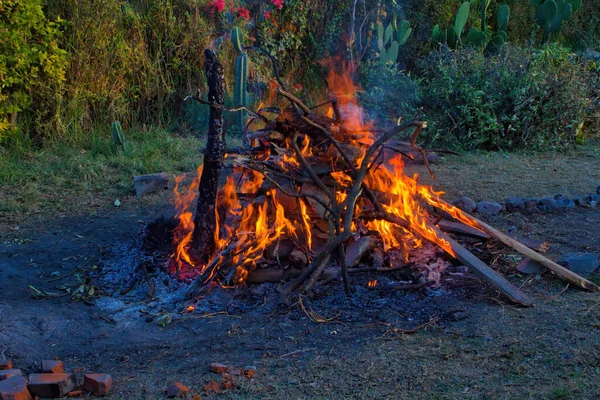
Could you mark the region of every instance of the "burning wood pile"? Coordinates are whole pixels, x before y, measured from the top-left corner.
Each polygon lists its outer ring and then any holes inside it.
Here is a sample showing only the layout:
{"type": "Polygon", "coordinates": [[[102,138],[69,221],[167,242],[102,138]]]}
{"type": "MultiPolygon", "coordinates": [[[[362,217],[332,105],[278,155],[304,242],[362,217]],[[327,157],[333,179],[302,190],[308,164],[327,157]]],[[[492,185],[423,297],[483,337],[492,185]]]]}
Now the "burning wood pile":
{"type": "MultiPolygon", "coordinates": [[[[228,111],[223,106],[223,71],[212,51],[205,51],[209,88],[208,101],[194,95],[195,100],[210,106],[209,138],[203,165],[198,172],[200,177],[185,192],[177,181],[178,225],[173,234],[175,251],[169,263],[171,273],[181,279],[193,280],[187,298],[197,298],[208,285],[236,286],[266,275],[262,280],[289,281],[281,293],[287,298],[298,291],[311,292],[319,281],[340,277],[347,293],[351,291],[349,275],[357,271],[376,273],[401,269],[410,265],[411,254],[424,246],[435,246],[468,267],[513,302],[527,306],[534,304],[531,299],[440,229],[432,211],[451,216],[472,230],[496,238],[542,264],[579,287],[595,291],[595,285],[442,200],[440,194],[419,183],[418,176],[407,176],[404,171],[403,155],[420,154],[428,168],[426,151],[417,145],[417,137],[427,123],[415,121],[380,131],[367,119],[356,99],[356,89],[349,70],[337,72],[332,68],[328,81],[332,94],[331,100],[311,108],[288,91],[275,70],[279,83],[276,92],[291,104],[284,109],[262,108],[255,112],[245,110],[251,115],[245,128],[245,150],[235,155],[224,154],[222,111],[228,111]],[[224,157],[228,157],[236,167],[219,191],[218,184],[224,157]],[[410,143],[400,142],[394,137],[410,131],[410,143]],[[195,218],[192,207],[198,193],[198,203],[195,218]],[[368,268],[357,268],[360,260],[366,261],[368,268]]],[[[434,282],[425,278],[408,283],[410,287],[422,287],[434,282]]]]}

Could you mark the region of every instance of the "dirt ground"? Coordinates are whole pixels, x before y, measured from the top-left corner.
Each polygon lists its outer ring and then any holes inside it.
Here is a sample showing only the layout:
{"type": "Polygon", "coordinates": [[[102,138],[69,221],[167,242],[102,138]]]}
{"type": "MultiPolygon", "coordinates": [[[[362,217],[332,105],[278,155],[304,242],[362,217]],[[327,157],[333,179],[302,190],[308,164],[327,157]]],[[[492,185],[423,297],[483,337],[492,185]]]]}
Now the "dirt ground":
{"type": "MultiPolygon", "coordinates": [[[[121,207],[78,210],[70,215],[48,215],[18,223],[3,223],[0,234],[0,357],[9,357],[26,373],[35,372],[41,359],[60,357],[68,368],[82,366],[88,371],[109,372],[115,381],[110,399],[163,399],[166,387],[177,380],[190,387],[203,398],[244,399],[566,399],[600,399],[600,295],[567,288],[563,281],[548,274],[538,277],[517,275],[513,269],[503,269],[505,274],[535,300],[536,307],[525,309],[510,306],[470,274],[444,281],[440,288],[418,292],[383,293],[364,290],[364,281],[353,277],[356,294],[348,300],[338,288],[304,303],[305,308],[330,319],[325,323],[316,323],[296,304],[288,307],[274,306],[267,289],[256,288],[238,292],[222,290],[211,304],[188,313],[113,293],[102,285],[102,270],[117,268],[128,256],[142,226],[159,216],[172,214],[165,192],[140,201],[125,199],[121,207]],[[205,395],[203,385],[220,377],[208,371],[207,364],[217,361],[234,367],[257,366],[255,378],[236,377],[236,389],[218,394],[205,395]],[[156,323],[168,312],[172,312],[172,322],[163,327],[156,323]],[[65,289],[77,290],[83,285],[85,296],[74,296],[65,289]],[[71,298],[85,297],[82,302],[71,298]]],[[[576,210],[531,216],[508,214],[489,220],[495,226],[550,242],[550,257],[572,251],[600,252],[600,208],[576,210]]],[[[490,199],[500,199],[488,189],[471,190],[467,184],[457,193],[490,199]]],[[[440,163],[438,176],[462,173],[469,163],[453,163],[453,170],[440,163]]],[[[509,182],[500,180],[492,185],[503,195],[509,182]]],[[[511,252],[505,252],[503,259],[519,261],[511,252]]],[[[494,180],[484,174],[481,180],[494,180]]],[[[525,196],[539,193],[519,193],[525,196]]]]}

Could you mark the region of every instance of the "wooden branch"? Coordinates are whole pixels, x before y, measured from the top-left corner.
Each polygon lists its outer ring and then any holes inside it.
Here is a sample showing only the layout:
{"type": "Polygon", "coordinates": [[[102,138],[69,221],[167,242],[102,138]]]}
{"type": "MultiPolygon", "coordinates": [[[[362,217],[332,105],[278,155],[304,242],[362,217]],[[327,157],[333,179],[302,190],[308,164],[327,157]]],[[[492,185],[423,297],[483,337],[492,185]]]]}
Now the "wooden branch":
{"type": "Polygon", "coordinates": [[[598,291],[598,286],[586,279],[529,248],[523,244],[480,220],[454,207],[442,199],[432,199],[424,198],[432,205],[446,211],[451,208],[455,209],[454,214],[458,214],[459,218],[468,223],[485,232],[491,236],[499,240],[503,243],[531,259],[538,262],[554,272],[566,280],[583,289],[591,291],[598,291]]]}
{"type": "MultiPolygon", "coordinates": [[[[215,212],[218,188],[224,156],[225,144],[223,126],[223,110],[218,107],[210,107],[207,145],[204,152],[203,169],[200,181],[196,213],[194,220],[195,226],[192,239],[192,250],[204,260],[208,258],[213,252],[215,246],[214,237],[216,226],[216,217],[215,212]]],[[[223,105],[225,91],[224,70],[216,55],[212,50],[206,49],[204,53],[205,57],[205,70],[209,87],[208,96],[208,101],[218,105],[223,105]]]]}
{"type": "Polygon", "coordinates": [[[278,88],[278,93],[287,98],[291,102],[296,105],[303,111],[304,115],[309,115],[310,113],[310,108],[303,103],[300,99],[283,89],[282,88],[278,88]]]}

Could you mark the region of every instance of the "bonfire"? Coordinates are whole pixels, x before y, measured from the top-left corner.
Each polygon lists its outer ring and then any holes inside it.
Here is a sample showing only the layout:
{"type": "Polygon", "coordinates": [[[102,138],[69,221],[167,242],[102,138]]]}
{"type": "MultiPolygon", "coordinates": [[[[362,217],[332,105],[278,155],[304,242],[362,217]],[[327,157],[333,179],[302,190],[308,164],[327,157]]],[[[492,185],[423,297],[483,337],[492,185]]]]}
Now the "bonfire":
{"type": "MultiPolygon", "coordinates": [[[[417,144],[419,134],[426,126],[426,122],[414,121],[383,129],[368,119],[355,97],[359,89],[353,82],[351,65],[330,66],[329,78],[330,100],[311,108],[289,92],[274,68],[278,84],[273,87],[290,105],[284,108],[261,107],[255,112],[240,106],[227,111],[223,106],[223,68],[212,51],[207,50],[205,64],[209,87],[207,99],[199,95],[189,97],[210,107],[209,137],[203,164],[198,171],[198,178],[190,185],[184,186],[180,177],[176,182],[175,199],[177,225],[172,234],[174,251],[167,264],[168,271],[178,279],[192,282],[187,297],[195,300],[206,288],[216,285],[233,287],[253,281],[285,281],[281,294],[286,299],[298,292],[311,292],[319,282],[341,280],[347,293],[351,294],[349,275],[358,272],[378,274],[414,266],[416,256],[426,247],[434,247],[465,265],[514,303],[529,306],[533,304],[529,297],[480,260],[440,228],[441,215],[454,219],[454,224],[476,236],[493,237],[542,264],[577,286],[596,291],[595,285],[479,220],[454,207],[442,199],[442,193],[419,183],[418,175],[409,176],[404,169],[405,160],[420,157],[431,174],[427,159],[427,151],[417,144]],[[222,112],[242,110],[250,115],[244,130],[244,147],[235,153],[225,153],[222,112]],[[224,157],[234,164],[233,174],[221,178],[224,157]],[[405,142],[396,139],[399,134],[408,134],[409,140],[405,142]]],[[[419,288],[439,283],[440,270],[416,276],[400,288],[419,288]]],[[[367,286],[376,287],[379,283],[373,278],[367,286]]]]}

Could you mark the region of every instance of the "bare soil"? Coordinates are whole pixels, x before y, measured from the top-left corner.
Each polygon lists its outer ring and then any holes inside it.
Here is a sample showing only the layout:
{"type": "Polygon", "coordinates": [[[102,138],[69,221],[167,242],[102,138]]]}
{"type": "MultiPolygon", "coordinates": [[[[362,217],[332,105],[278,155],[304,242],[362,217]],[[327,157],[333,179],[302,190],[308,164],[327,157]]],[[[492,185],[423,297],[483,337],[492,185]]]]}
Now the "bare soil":
{"type": "MultiPolygon", "coordinates": [[[[365,277],[353,277],[354,297],[345,298],[339,284],[333,283],[325,293],[302,302],[307,312],[312,310],[330,321],[316,324],[297,304],[285,307],[275,304],[275,286],[264,285],[239,291],[217,290],[191,314],[142,297],[121,294],[103,285],[103,271],[118,269],[131,252],[141,227],[162,214],[172,214],[165,192],[143,200],[125,199],[121,207],[100,208],[61,216],[48,215],[16,225],[6,222],[0,232],[0,355],[10,358],[26,373],[36,372],[41,359],[60,357],[68,368],[83,366],[87,371],[109,372],[115,383],[110,399],[163,399],[167,385],[180,381],[203,398],[246,399],[345,399],[349,398],[432,399],[600,399],[600,295],[567,288],[566,283],[548,273],[540,277],[518,275],[512,267],[519,259],[511,251],[501,251],[497,260],[487,260],[535,299],[536,307],[527,309],[511,307],[470,274],[447,275],[439,288],[414,292],[383,293],[366,289],[365,277]],[[258,367],[254,379],[236,378],[236,389],[217,394],[205,395],[203,385],[220,378],[206,367],[214,361],[237,367],[252,365],[258,367]],[[88,302],[74,300],[60,286],[77,288],[84,283],[88,302]],[[61,297],[36,298],[30,286],[61,297]],[[172,322],[163,327],[158,324],[160,317],[172,312],[172,322]]],[[[600,252],[600,208],[528,216],[508,214],[489,220],[494,226],[550,242],[550,257],[572,251],[600,252]]],[[[490,162],[484,172],[474,173],[469,163],[442,162],[438,167],[440,182],[454,174],[453,184],[474,198],[499,199],[509,194],[532,195],[509,182],[485,184],[498,164],[490,162]]],[[[557,192],[551,183],[547,194],[557,192]]]]}

